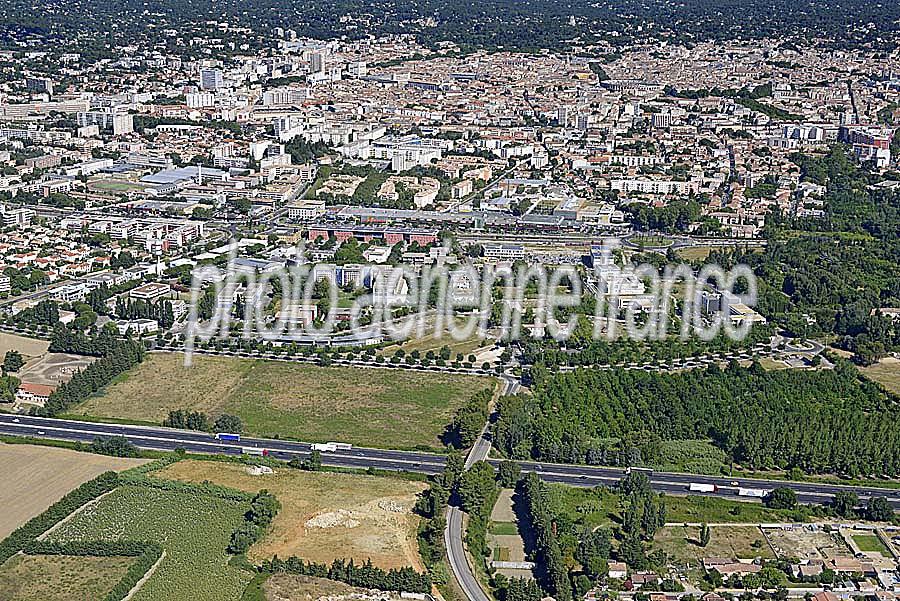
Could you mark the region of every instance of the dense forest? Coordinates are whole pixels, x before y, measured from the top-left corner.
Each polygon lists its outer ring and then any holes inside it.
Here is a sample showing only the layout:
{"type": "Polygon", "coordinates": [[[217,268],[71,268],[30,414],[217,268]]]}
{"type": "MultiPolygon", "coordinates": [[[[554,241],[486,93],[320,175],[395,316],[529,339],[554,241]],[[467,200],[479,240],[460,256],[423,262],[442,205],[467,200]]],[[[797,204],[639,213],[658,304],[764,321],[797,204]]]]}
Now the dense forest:
{"type": "Polygon", "coordinates": [[[855,2],[848,0],[805,1],[801,2],[752,0],[736,3],[725,0],[689,0],[677,3],[604,0],[590,3],[561,3],[545,0],[524,3],[507,0],[467,0],[463,3],[431,0],[409,3],[392,0],[307,2],[300,0],[262,0],[248,4],[236,0],[188,2],[184,0],[166,0],[149,7],[138,0],[115,0],[105,3],[77,0],[71,2],[12,0],[0,4],[0,46],[15,47],[15,40],[30,38],[60,52],[76,50],[88,59],[112,55],[117,46],[146,43],[186,56],[199,55],[204,47],[179,42],[196,34],[218,38],[221,55],[238,53],[242,44],[256,49],[265,45],[276,27],[292,28],[300,35],[327,40],[343,36],[353,40],[371,35],[414,34],[423,45],[434,46],[443,41],[453,41],[464,49],[482,48],[524,50],[568,48],[575,40],[581,44],[602,41],[620,45],[641,37],[693,43],[699,39],[750,39],[771,36],[792,36],[830,40],[832,46],[849,46],[864,43],[889,46],[889,34],[898,31],[900,8],[896,3],[855,2]],[[231,25],[227,30],[206,27],[210,18],[231,25]],[[166,30],[177,30],[179,35],[166,34],[166,30]]]}
{"type": "Polygon", "coordinates": [[[724,370],[717,366],[678,373],[658,373],[624,370],[581,370],[550,376],[543,370],[535,370],[534,395],[502,398],[495,433],[495,446],[511,458],[580,463],[621,465],[623,449],[630,465],[642,465],[659,452],[659,441],[709,439],[734,461],[748,468],[798,468],[814,473],[830,472],[852,475],[897,475],[900,471],[900,431],[895,427],[900,414],[898,399],[862,377],[850,363],[839,362],[834,370],[801,371],[793,370],[764,371],[757,363],[746,369],[733,362],[724,370]]]}

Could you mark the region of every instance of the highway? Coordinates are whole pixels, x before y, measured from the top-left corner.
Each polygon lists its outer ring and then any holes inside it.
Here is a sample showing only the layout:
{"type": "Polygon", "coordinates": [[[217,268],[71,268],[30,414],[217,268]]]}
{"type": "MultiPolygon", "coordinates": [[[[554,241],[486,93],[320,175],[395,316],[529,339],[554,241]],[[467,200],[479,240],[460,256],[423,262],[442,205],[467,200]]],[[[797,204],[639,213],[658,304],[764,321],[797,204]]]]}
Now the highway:
{"type": "MultiPolygon", "coordinates": [[[[212,434],[159,427],[89,422],[0,413],[0,434],[5,435],[89,443],[96,437],[123,436],[141,449],[169,451],[179,448],[195,453],[239,455],[243,446],[267,449],[274,458],[284,460],[309,456],[310,443],[274,439],[244,438],[238,443],[216,440],[212,434]]],[[[780,486],[788,486],[796,491],[802,503],[824,503],[838,490],[854,491],[863,501],[873,495],[886,497],[895,507],[900,508],[900,490],[865,486],[849,486],[808,482],[795,482],[661,472],[651,472],[650,477],[654,489],[669,494],[688,494],[689,483],[711,484],[719,487],[713,496],[737,499],[737,487],[771,489],[780,486]],[[739,482],[738,486],[731,485],[732,480],[739,482]]],[[[447,457],[436,453],[354,447],[349,450],[322,453],[323,464],[331,466],[363,469],[371,467],[391,471],[406,471],[430,474],[441,473],[447,457]]],[[[624,470],[619,468],[523,461],[519,462],[524,472],[535,471],[546,481],[578,486],[613,485],[624,476],[624,470]]],[[[485,457],[491,448],[487,434],[476,444],[478,458],[485,457]]],[[[495,467],[501,460],[489,459],[495,467]]]]}

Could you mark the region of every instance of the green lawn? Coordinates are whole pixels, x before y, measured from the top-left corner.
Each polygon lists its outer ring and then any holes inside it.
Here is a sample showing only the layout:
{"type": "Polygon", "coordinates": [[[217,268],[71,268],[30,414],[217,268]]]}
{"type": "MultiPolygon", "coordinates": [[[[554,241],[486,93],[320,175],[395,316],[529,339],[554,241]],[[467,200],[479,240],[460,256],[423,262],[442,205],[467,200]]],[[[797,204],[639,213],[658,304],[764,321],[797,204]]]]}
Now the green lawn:
{"type": "Polygon", "coordinates": [[[392,448],[441,447],[439,437],[457,409],[476,392],[497,385],[493,378],[462,375],[345,367],[319,367],[297,363],[226,357],[195,356],[193,367],[184,367],[182,354],[154,354],[108,387],[105,392],[88,400],[72,410],[71,415],[159,423],[174,409],[187,409],[205,412],[213,418],[224,413],[241,416],[247,434],[270,437],[277,436],[309,441],[344,441],[359,445],[392,448]]]}
{"type": "Polygon", "coordinates": [[[881,555],[889,556],[889,551],[875,534],[861,534],[857,535],[852,535],[853,540],[862,552],[877,552],[883,554],[881,555]]]}
{"type": "Polygon", "coordinates": [[[232,601],[240,597],[244,588],[251,578],[251,574],[229,564],[225,551],[232,531],[242,522],[246,504],[191,492],[173,492],[142,486],[127,485],[119,488],[76,515],[50,536],[50,541],[129,540],[144,540],[161,544],[167,552],[159,567],[134,597],[133,601],[170,601],[175,599],[197,601],[232,601]]]}
{"type": "Polygon", "coordinates": [[[512,522],[492,522],[490,528],[490,533],[494,535],[519,535],[517,524],[512,522]]]}

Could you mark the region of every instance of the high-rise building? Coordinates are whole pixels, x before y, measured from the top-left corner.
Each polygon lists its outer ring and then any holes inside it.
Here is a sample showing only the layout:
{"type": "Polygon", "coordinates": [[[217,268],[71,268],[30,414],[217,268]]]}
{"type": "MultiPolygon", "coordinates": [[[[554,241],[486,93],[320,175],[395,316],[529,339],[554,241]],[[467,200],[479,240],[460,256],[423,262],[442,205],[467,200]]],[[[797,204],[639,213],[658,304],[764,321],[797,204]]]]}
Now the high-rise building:
{"type": "Polygon", "coordinates": [[[133,115],[126,113],[119,113],[112,111],[89,111],[85,112],[77,112],[76,117],[79,127],[85,127],[93,125],[97,125],[101,130],[111,130],[114,135],[120,135],[130,133],[134,131],[133,122],[133,115]]]}
{"type": "Polygon", "coordinates": [[[309,54],[309,73],[322,73],[325,71],[326,61],[326,57],[324,51],[311,51],[309,54]]]}
{"type": "Polygon", "coordinates": [[[203,90],[217,90],[224,87],[224,78],[221,70],[215,69],[200,69],[200,88],[203,90]]]}
{"type": "Polygon", "coordinates": [[[51,79],[47,78],[36,78],[30,77],[26,79],[26,87],[29,92],[40,93],[45,93],[52,96],[53,94],[53,83],[51,79]]]}

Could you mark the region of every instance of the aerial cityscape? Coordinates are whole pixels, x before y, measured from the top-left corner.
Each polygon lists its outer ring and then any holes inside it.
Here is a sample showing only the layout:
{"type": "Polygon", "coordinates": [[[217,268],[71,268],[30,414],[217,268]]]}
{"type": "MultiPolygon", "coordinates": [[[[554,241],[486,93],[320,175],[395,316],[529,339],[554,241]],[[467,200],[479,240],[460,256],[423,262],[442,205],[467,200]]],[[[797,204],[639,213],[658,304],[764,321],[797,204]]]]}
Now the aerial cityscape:
{"type": "Polygon", "coordinates": [[[695,0],[569,4],[552,0],[362,1],[2,0],[0,18],[0,601],[900,601],[900,5],[869,0],[695,0]]]}

